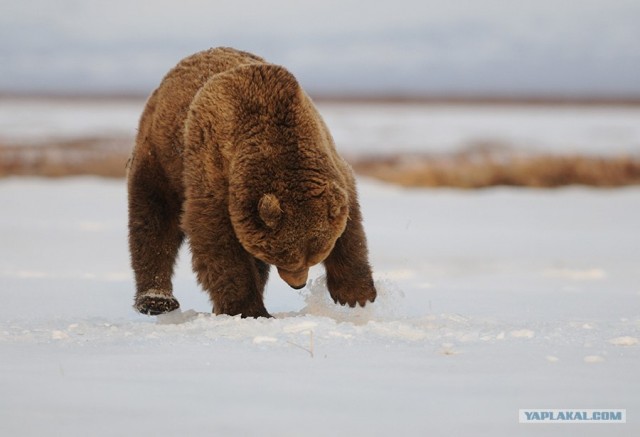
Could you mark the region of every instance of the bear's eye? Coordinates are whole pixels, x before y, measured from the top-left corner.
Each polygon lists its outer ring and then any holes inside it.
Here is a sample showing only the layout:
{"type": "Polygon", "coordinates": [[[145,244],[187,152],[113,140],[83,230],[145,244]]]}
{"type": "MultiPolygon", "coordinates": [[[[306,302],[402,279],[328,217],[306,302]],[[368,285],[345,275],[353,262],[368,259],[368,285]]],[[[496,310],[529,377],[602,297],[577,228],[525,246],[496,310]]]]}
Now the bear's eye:
{"type": "Polygon", "coordinates": [[[309,196],[312,198],[319,198],[323,195],[327,188],[327,184],[325,183],[313,183],[313,181],[311,187],[308,191],[309,196]]]}

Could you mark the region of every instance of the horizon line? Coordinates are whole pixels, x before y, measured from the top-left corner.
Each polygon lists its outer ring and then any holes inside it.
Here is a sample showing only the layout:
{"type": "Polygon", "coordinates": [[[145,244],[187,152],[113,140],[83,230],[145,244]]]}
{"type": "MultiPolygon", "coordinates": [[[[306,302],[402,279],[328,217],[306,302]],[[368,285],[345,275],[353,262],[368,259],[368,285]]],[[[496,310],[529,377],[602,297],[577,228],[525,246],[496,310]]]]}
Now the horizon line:
{"type": "MultiPolygon", "coordinates": [[[[355,93],[341,92],[309,92],[310,97],[317,102],[335,103],[374,104],[417,104],[440,105],[509,105],[596,106],[640,106],[640,95],[623,96],[617,95],[581,95],[556,93],[542,94],[524,94],[480,93],[458,94],[454,93],[444,94],[416,93],[417,94],[385,92],[359,92],[355,93]]],[[[142,100],[148,98],[151,93],[133,91],[17,91],[0,90],[0,99],[51,100],[105,100],[142,100]]]]}

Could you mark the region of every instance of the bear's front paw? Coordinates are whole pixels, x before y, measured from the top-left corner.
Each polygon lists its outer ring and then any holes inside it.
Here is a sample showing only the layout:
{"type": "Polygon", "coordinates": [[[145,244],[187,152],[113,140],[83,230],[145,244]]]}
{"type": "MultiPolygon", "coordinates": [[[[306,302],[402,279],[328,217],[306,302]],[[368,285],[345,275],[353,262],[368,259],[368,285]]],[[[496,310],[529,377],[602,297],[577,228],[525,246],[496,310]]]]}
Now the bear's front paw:
{"type": "Polygon", "coordinates": [[[363,308],[368,301],[373,303],[376,299],[377,293],[372,278],[365,279],[367,280],[348,282],[343,282],[338,284],[334,284],[329,281],[328,286],[330,294],[334,302],[343,305],[348,305],[351,307],[355,307],[357,303],[363,308]]]}
{"type": "Polygon", "coordinates": [[[170,291],[159,290],[151,289],[136,296],[134,307],[138,311],[143,314],[156,316],[162,314],[170,312],[179,308],[179,302],[175,299],[170,291]]]}

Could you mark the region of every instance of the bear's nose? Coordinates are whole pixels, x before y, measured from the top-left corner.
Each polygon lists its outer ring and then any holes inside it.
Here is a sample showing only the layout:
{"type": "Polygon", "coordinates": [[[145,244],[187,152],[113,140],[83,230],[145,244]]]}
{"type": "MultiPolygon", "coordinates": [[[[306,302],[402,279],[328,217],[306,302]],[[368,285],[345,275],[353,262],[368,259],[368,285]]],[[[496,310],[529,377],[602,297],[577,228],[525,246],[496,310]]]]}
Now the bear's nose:
{"type": "Polygon", "coordinates": [[[278,272],[281,278],[290,286],[295,289],[300,289],[305,287],[307,282],[308,274],[308,268],[304,268],[296,271],[291,271],[278,267],[278,272]]]}

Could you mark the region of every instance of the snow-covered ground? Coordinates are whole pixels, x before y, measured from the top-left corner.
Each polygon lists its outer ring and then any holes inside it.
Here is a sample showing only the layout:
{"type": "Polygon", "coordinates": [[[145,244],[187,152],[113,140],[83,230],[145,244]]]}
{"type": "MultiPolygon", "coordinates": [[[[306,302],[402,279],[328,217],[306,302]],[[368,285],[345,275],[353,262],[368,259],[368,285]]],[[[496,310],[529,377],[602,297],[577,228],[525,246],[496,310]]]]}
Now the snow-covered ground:
{"type": "Polygon", "coordinates": [[[5,98],[0,100],[0,142],[18,143],[46,145],[48,140],[63,140],[83,137],[104,136],[132,136],[136,133],[137,124],[145,102],[137,99],[109,100],[44,99],[5,98]]]}
{"type": "MultiPolygon", "coordinates": [[[[519,151],[559,153],[585,153],[603,155],[640,154],[640,107],[526,106],[395,104],[365,104],[320,102],[319,108],[331,129],[340,150],[350,156],[364,154],[391,154],[399,152],[451,152],[482,144],[489,144],[509,147],[519,151]]],[[[144,100],[108,100],[104,101],[19,99],[0,99],[0,142],[46,144],[46,140],[93,136],[134,136],[144,100]]]]}
{"type": "Polygon", "coordinates": [[[449,152],[487,144],[532,153],[584,153],[601,155],[640,154],[640,107],[596,107],[508,105],[502,106],[480,105],[430,105],[426,104],[364,105],[334,104],[325,103],[319,107],[332,131],[337,143],[345,152],[354,154],[367,153],[391,154],[398,152],[449,152]]]}
{"type": "MultiPolygon", "coordinates": [[[[574,187],[554,190],[496,188],[478,191],[402,189],[360,179],[360,194],[379,295],[375,304],[359,309],[338,308],[328,299],[320,267],[313,270],[308,288],[294,292],[273,273],[265,300],[274,320],[247,320],[210,314],[211,306],[192,277],[188,250],[182,251],[174,282],[182,311],[157,318],[138,315],[131,309],[134,285],[128,262],[125,182],[82,177],[57,180],[9,178],[0,182],[0,435],[197,435],[338,436],[437,435],[640,435],[640,344],[640,188],[601,190],[574,187]],[[519,408],[627,409],[626,425],[519,425],[519,408]]],[[[606,154],[638,153],[640,146],[640,108],[453,107],[420,105],[365,106],[326,104],[319,106],[345,154],[399,151],[450,151],[487,141],[507,144],[515,149],[606,154]]],[[[26,143],[86,136],[133,136],[143,102],[23,101],[0,100],[0,141],[26,143]]]]}
{"type": "Polygon", "coordinates": [[[570,188],[550,191],[499,188],[479,191],[433,190],[403,190],[361,179],[361,199],[380,298],[374,304],[358,310],[337,307],[328,300],[320,267],[312,272],[310,285],[299,293],[289,288],[274,274],[267,289],[267,307],[277,319],[249,320],[209,314],[210,306],[190,272],[188,251],[183,250],[174,281],[182,311],[157,318],[137,315],[131,307],[134,284],[128,263],[126,236],[126,195],[124,182],[82,177],[62,180],[10,179],[0,180],[0,419],[0,435],[64,435],[68,436],[157,435],[377,436],[398,435],[638,435],[640,403],[640,270],[640,188],[601,190],[570,188]],[[533,425],[517,423],[519,408],[564,408],[627,409],[627,424],[533,425]]]}

